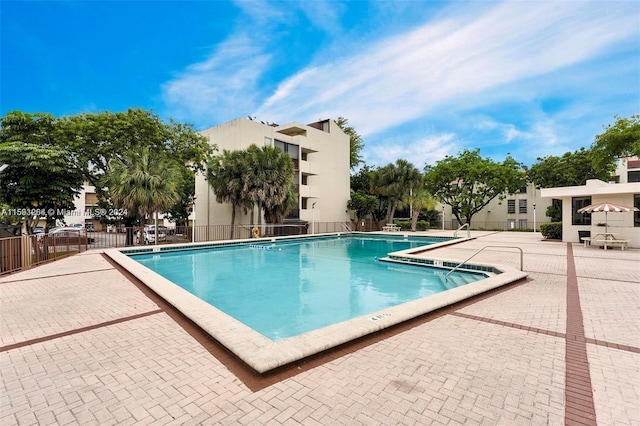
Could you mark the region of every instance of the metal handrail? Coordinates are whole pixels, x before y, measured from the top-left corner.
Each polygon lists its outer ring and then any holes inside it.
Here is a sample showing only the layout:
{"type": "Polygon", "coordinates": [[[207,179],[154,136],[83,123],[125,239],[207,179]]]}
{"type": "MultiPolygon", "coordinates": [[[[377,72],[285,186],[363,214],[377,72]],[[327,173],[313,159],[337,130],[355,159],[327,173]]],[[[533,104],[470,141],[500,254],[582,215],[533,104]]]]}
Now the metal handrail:
{"type": "Polygon", "coordinates": [[[465,223],[456,230],[453,235],[455,236],[453,237],[457,237],[458,231],[464,228],[465,226],[467,229],[467,237],[470,237],[470,230],[469,223],[465,223]]]}
{"type": "Polygon", "coordinates": [[[488,245],[490,246],[485,246],[480,249],[473,254],[468,258],[459,264],[445,275],[445,277],[449,277],[447,276],[452,273],[458,269],[467,262],[478,254],[485,249],[490,247],[495,248],[515,248],[519,250],[520,252],[520,271],[524,270],[523,269],[523,251],[520,247],[514,246],[504,246],[488,245]]]}

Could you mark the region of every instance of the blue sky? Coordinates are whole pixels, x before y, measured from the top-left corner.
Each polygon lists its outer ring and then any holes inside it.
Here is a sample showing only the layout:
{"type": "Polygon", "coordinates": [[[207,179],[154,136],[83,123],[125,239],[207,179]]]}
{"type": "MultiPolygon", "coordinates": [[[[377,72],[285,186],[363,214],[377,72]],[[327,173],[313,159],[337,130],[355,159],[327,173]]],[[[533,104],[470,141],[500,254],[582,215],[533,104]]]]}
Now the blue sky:
{"type": "Polygon", "coordinates": [[[462,150],[480,148],[482,155],[501,162],[508,153],[528,166],[541,157],[589,147],[597,135],[618,116],[625,117],[640,113],[640,2],[635,1],[322,1],[318,0],[282,1],[5,1],[0,1],[1,37],[0,116],[14,110],[51,113],[57,116],[141,107],[203,129],[239,117],[254,116],[258,120],[283,124],[293,121],[304,123],[342,116],[365,138],[365,163],[378,167],[403,157],[421,168],[462,150]]]}

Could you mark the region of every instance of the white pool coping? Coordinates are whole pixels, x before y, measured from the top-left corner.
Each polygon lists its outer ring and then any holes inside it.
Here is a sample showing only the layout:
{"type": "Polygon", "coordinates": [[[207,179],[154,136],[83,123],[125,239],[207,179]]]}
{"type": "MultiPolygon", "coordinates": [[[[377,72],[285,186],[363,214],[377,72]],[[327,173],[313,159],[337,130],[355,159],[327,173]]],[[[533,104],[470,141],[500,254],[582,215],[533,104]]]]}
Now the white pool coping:
{"type": "MultiPolygon", "coordinates": [[[[108,256],[182,313],[237,356],[257,372],[263,373],[386,328],[428,313],[527,277],[526,273],[505,265],[469,263],[470,265],[485,266],[501,272],[482,280],[355,318],[292,337],[277,341],[273,341],[134,260],[122,252],[130,251],[135,248],[127,248],[104,250],[108,256]]],[[[217,243],[196,243],[157,246],[153,248],[181,248],[209,246],[217,243]]],[[[396,253],[408,258],[431,259],[440,263],[448,260],[410,255],[417,248],[396,253]]],[[[429,248],[456,243],[466,239],[433,244],[429,248]]],[[[243,242],[252,243],[270,241],[274,239],[252,239],[243,242]]],[[[341,233],[322,236],[345,235],[341,233]]],[[[233,243],[242,242],[234,239],[233,243]]]]}

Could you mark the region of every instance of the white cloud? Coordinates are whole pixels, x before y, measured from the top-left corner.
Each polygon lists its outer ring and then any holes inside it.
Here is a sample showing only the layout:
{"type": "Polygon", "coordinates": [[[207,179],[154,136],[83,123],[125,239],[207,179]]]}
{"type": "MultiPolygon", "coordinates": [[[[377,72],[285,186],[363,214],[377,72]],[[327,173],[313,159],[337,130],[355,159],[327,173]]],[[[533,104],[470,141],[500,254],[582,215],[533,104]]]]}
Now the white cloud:
{"type": "Polygon", "coordinates": [[[367,152],[364,159],[366,164],[378,166],[383,166],[396,160],[401,158],[406,159],[420,170],[424,168],[425,164],[435,164],[435,162],[442,159],[447,155],[453,154],[456,147],[454,141],[456,136],[451,133],[446,133],[425,137],[421,139],[406,143],[400,142],[391,142],[371,147],[367,152]]]}
{"type": "Polygon", "coordinates": [[[285,121],[291,118],[291,112],[295,111],[299,120],[316,120],[319,111],[325,111],[332,116],[344,115],[365,136],[435,112],[442,108],[465,109],[465,104],[482,105],[484,94],[521,80],[531,79],[589,59],[607,49],[613,44],[638,36],[637,15],[624,10],[614,13],[606,13],[617,7],[622,9],[634,8],[630,3],[588,2],[508,2],[504,3],[482,3],[483,8],[475,7],[472,15],[454,15],[436,22],[430,22],[406,33],[380,42],[346,58],[316,64],[284,81],[274,94],[254,114],[275,121],[285,121]]]}
{"type": "MultiPolygon", "coordinates": [[[[263,0],[238,0],[234,2],[241,13],[237,20],[236,30],[229,35],[226,40],[217,45],[205,61],[191,65],[177,74],[175,78],[162,85],[162,98],[169,115],[179,119],[186,119],[197,124],[213,125],[222,121],[251,114],[259,104],[263,102],[261,84],[267,73],[274,66],[273,62],[278,53],[285,58],[292,53],[285,52],[287,45],[280,41],[277,29],[281,27],[291,27],[297,25],[302,13],[311,24],[325,31],[340,31],[339,22],[342,8],[340,3],[318,1],[310,2],[305,1],[287,2],[263,0]]],[[[287,88],[308,75],[313,70],[307,70],[291,78],[290,83],[285,83],[281,89],[281,96],[286,97],[287,88]]],[[[280,99],[277,94],[272,97],[273,101],[280,99]]]]}
{"type": "MultiPolygon", "coordinates": [[[[207,125],[249,114],[271,122],[307,121],[344,116],[365,140],[364,158],[368,164],[383,165],[404,157],[420,167],[466,148],[482,148],[482,153],[499,160],[505,149],[517,159],[531,164],[537,156],[556,155],[590,144],[594,134],[615,114],[622,114],[619,100],[624,95],[629,106],[638,95],[638,87],[622,90],[619,76],[638,82],[638,58],[628,54],[640,52],[639,6],[632,2],[529,1],[509,2],[450,2],[443,9],[432,6],[426,22],[408,29],[384,29],[389,36],[370,42],[375,32],[344,31],[340,26],[345,9],[342,3],[297,1],[284,2],[260,1],[236,1],[241,11],[236,30],[202,62],[188,67],[163,86],[163,98],[173,117],[207,125]],[[277,68],[280,76],[290,55],[295,54],[282,34],[294,34],[309,24],[333,37],[310,57],[308,66],[272,82],[270,72],[277,68]]],[[[371,27],[399,21],[415,4],[408,2],[394,19],[394,8],[388,9],[383,20],[371,23],[371,27]]]]}
{"type": "Polygon", "coordinates": [[[502,141],[505,143],[509,143],[515,140],[531,140],[533,136],[530,132],[518,129],[517,125],[510,123],[504,123],[498,122],[489,117],[483,117],[476,123],[474,127],[480,130],[490,130],[499,132],[503,137],[502,141]]]}
{"type": "Polygon", "coordinates": [[[268,65],[270,57],[245,34],[241,33],[219,45],[206,61],[192,65],[172,80],[163,85],[163,100],[175,118],[181,119],[188,117],[190,121],[201,122],[211,122],[212,118],[226,117],[230,119],[250,113],[256,102],[254,98],[258,80],[268,65]]]}

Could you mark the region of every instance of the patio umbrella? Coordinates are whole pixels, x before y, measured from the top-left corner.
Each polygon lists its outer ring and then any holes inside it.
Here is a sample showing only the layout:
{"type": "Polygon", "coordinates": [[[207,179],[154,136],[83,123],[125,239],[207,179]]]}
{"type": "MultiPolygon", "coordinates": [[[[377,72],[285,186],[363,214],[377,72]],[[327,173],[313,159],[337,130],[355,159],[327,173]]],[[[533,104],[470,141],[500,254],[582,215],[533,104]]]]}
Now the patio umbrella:
{"type": "Polygon", "coordinates": [[[608,212],[619,212],[640,211],[637,207],[629,207],[616,204],[612,203],[608,203],[598,203],[589,205],[579,209],[576,211],[579,213],[605,212],[605,232],[608,232],[608,224],[607,220],[608,212]]]}

